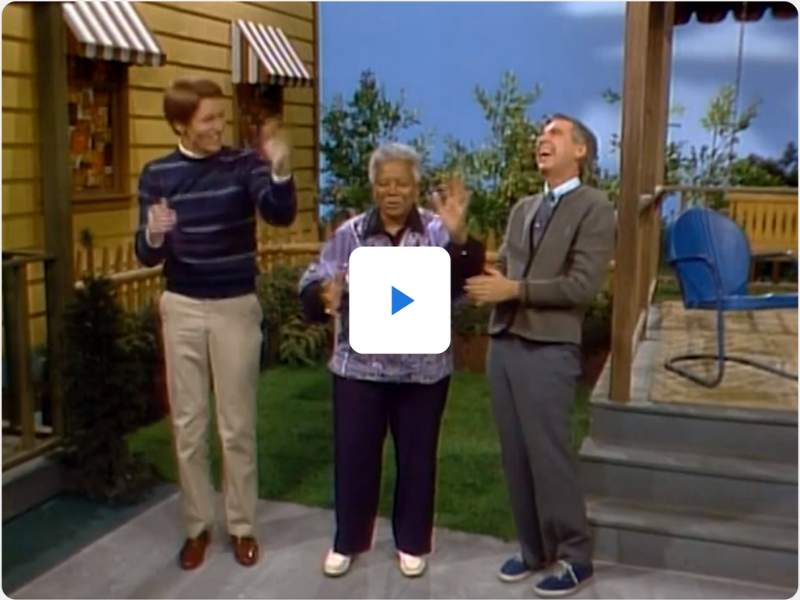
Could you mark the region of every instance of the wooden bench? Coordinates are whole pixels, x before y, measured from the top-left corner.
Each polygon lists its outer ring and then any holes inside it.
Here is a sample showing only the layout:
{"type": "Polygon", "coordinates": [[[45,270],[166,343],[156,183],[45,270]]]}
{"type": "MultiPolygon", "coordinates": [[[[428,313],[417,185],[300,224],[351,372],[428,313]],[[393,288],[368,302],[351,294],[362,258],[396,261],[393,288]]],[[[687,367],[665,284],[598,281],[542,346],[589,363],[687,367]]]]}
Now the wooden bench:
{"type": "Polygon", "coordinates": [[[784,193],[757,193],[732,191],[727,194],[727,214],[742,227],[750,244],[755,263],[760,256],[773,263],[773,281],[777,282],[781,262],[791,259],[796,255],[798,247],[798,194],[788,195],[784,193]],[[783,253],[786,256],[775,256],[783,253]]]}

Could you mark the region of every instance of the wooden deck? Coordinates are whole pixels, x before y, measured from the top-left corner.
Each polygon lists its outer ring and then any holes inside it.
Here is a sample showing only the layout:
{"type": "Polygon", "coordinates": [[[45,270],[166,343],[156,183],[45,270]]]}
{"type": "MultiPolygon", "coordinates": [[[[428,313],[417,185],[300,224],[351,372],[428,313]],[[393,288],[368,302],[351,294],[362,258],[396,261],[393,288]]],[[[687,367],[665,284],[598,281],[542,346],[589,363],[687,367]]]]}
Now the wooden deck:
{"type": "MultiPolygon", "coordinates": [[[[722,383],[716,388],[708,389],[669,372],[663,366],[668,356],[691,352],[714,353],[716,341],[714,330],[715,313],[707,311],[686,311],[680,302],[665,302],[660,305],[660,321],[659,342],[649,390],[649,401],[654,402],[673,402],[785,411],[798,411],[798,386],[796,380],[792,381],[743,365],[728,363],[722,383]]],[[[726,353],[762,360],[785,370],[798,372],[798,314],[796,310],[776,310],[726,314],[726,353]]],[[[714,372],[715,362],[698,362],[688,365],[700,375],[709,375],[714,372]]]]}

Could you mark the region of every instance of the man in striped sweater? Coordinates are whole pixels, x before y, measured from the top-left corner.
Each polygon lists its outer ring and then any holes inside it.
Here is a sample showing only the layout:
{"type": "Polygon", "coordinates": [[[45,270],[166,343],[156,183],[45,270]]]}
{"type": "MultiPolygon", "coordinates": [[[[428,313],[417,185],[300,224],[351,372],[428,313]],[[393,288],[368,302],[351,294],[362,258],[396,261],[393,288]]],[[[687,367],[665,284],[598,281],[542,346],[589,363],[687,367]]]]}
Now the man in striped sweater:
{"type": "Polygon", "coordinates": [[[262,311],[256,293],[256,212],[273,226],[290,226],[296,217],[296,191],[290,168],[288,146],[278,133],[265,140],[260,152],[230,149],[221,144],[226,118],[222,89],[212,81],[182,79],[173,84],[164,95],[164,116],[180,140],[175,151],[146,165],[139,180],[140,226],[136,234],[136,252],[141,263],[149,267],[163,263],[167,287],[160,300],[168,385],[187,539],[180,552],[180,566],[185,569],[197,568],[204,560],[214,519],[214,507],[208,457],[209,390],[212,376],[218,429],[223,451],[223,483],[227,527],[236,560],[245,567],[257,563],[259,551],[255,535],[257,491],[256,440],[256,394],[260,363],[262,311]]]}

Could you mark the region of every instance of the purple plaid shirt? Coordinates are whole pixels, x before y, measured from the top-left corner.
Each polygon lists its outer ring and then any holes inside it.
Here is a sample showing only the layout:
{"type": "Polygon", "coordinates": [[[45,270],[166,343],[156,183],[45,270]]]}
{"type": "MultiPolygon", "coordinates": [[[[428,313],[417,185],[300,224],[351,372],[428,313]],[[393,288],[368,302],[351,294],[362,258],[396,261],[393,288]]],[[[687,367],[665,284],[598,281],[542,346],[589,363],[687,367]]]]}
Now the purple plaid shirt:
{"type": "MultiPolygon", "coordinates": [[[[362,246],[446,246],[449,241],[449,234],[436,214],[424,209],[419,209],[411,213],[408,223],[399,240],[393,240],[383,229],[377,210],[372,209],[353,218],[342,224],[322,248],[319,258],[308,267],[301,279],[299,285],[301,294],[309,285],[331,279],[339,271],[347,272],[349,257],[353,250],[362,246]]],[[[437,382],[450,374],[453,368],[451,348],[441,354],[419,355],[358,354],[349,345],[348,313],[349,309],[348,290],[345,282],[340,314],[336,324],[336,337],[334,350],[328,368],[335,374],[346,378],[384,382],[429,384],[437,382]]]]}

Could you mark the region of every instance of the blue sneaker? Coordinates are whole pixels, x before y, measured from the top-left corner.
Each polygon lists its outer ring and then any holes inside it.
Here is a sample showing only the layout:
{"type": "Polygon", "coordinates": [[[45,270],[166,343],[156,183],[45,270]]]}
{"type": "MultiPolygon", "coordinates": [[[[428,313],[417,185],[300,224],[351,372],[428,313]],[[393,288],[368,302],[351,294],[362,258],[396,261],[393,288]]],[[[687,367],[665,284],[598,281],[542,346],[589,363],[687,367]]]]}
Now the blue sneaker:
{"type": "Polygon", "coordinates": [[[569,563],[563,560],[558,562],[553,573],[547,576],[534,587],[535,592],[539,597],[550,598],[565,597],[574,594],[588,583],[593,578],[593,567],[591,563],[586,564],[569,563]]]}
{"type": "Polygon", "coordinates": [[[498,576],[501,581],[508,583],[513,583],[521,581],[533,574],[534,570],[530,566],[526,564],[524,560],[519,557],[512,557],[505,561],[499,571],[498,576]]]}

